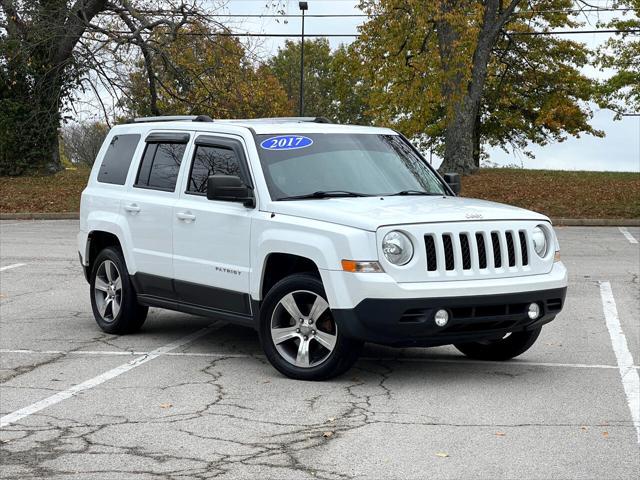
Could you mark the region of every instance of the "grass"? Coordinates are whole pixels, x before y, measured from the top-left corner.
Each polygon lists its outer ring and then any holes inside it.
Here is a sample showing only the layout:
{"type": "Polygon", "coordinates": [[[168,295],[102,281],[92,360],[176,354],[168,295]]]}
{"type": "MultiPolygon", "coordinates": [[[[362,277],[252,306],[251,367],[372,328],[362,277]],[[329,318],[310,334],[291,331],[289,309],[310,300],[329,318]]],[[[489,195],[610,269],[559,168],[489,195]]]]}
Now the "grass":
{"type": "MultiPolygon", "coordinates": [[[[551,217],[562,218],[640,218],[640,173],[580,172],[510,169],[485,169],[474,175],[463,177],[463,196],[486,199],[518,206],[543,213],[551,217]]],[[[60,212],[78,212],[80,195],[86,184],[89,171],[85,166],[74,169],[68,169],[53,176],[41,177],[0,177],[0,213],[60,212]]]]}
{"type": "Polygon", "coordinates": [[[79,166],[75,169],[68,169],[51,176],[0,177],[0,213],[65,212],[75,212],[79,211],[80,198],[81,192],[85,188],[90,170],[83,166],[79,166]]]}
{"type": "Polygon", "coordinates": [[[557,218],[640,218],[640,173],[533,170],[511,169],[485,169],[474,175],[462,178],[462,192],[464,196],[480,198],[509,204],[536,211],[557,218]]]}

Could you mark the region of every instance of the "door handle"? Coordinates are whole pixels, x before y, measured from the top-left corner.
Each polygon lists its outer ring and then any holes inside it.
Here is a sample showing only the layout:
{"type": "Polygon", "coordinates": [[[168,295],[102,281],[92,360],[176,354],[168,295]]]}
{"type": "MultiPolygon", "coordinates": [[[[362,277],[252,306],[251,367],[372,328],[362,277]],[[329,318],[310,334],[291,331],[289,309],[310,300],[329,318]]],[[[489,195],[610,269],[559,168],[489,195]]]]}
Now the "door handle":
{"type": "Polygon", "coordinates": [[[180,220],[187,222],[195,221],[196,220],[196,216],[188,212],[178,212],[180,213],[176,213],[176,217],[180,220]]]}
{"type": "Polygon", "coordinates": [[[141,211],[141,209],[137,204],[133,203],[131,204],[129,204],[124,207],[127,212],[133,213],[137,213],[141,211]]]}

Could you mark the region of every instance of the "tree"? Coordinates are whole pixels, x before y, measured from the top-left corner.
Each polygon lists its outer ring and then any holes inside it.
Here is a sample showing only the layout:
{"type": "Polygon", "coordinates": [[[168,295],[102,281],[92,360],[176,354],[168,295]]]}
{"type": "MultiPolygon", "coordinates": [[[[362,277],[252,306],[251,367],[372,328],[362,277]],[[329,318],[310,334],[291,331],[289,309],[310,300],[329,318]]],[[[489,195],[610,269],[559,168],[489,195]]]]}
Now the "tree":
{"type": "Polygon", "coordinates": [[[66,125],[62,130],[61,135],[63,150],[70,161],[77,164],[80,163],[87,165],[92,166],[105,138],[110,128],[105,124],[101,122],[82,122],[84,123],[66,125]]]}
{"type": "Polygon", "coordinates": [[[626,8],[630,10],[624,12],[622,17],[618,17],[604,24],[606,28],[615,29],[621,31],[607,41],[598,51],[598,62],[601,69],[614,69],[614,74],[601,84],[601,94],[600,105],[605,108],[610,108],[615,112],[617,119],[626,114],[640,114],[640,0],[622,0],[614,2],[613,8],[626,8]]]}
{"type": "Polygon", "coordinates": [[[588,59],[588,51],[582,44],[558,40],[550,36],[535,37],[530,33],[565,26],[576,26],[568,11],[573,2],[569,0],[546,0],[525,3],[518,0],[439,0],[432,2],[417,0],[361,0],[361,8],[373,18],[362,27],[362,34],[355,47],[360,55],[359,68],[372,84],[369,100],[370,112],[377,120],[395,126],[410,136],[419,137],[424,146],[435,147],[444,158],[441,170],[469,173],[478,169],[482,141],[505,146],[521,147],[529,141],[542,143],[552,138],[561,140],[563,133],[578,134],[583,131],[597,133],[587,123],[591,113],[584,101],[592,95],[590,81],[579,73],[579,69],[588,59]]]}
{"type": "Polygon", "coordinates": [[[61,168],[58,150],[58,130],[78,89],[83,87],[93,71],[105,82],[117,85],[119,72],[110,76],[108,65],[110,57],[132,48],[157,52],[164,45],[149,45],[146,40],[156,28],[175,30],[197,18],[205,18],[196,0],[186,3],[169,0],[26,0],[0,0],[0,138],[0,174],[20,174],[26,171],[55,172],[61,168]]]}
{"type": "Polygon", "coordinates": [[[603,132],[595,129],[588,123],[593,114],[588,103],[596,97],[597,83],[582,73],[582,69],[591,62],[591,54],[582,43],[551,36],[517,35],[517,32],[531,32],[530,28],[513,22],[510,29],[513,34],[506,34],[496,44],[489,66],[478,118],[480,124],[476,131],[474,150],[474,166],[479,167],[482,145],[498,146],[506,150],[518,150],[531,157],[527,147],[531,143],[545,145],[552,141],[559,142],[565,140],[568,134],[578,137],[583,133],[603,137],[603,132]]]}
{"type": "MultiPolygon", "coordinates": [[[[320,38],[318,39],[305,41],[304,78],[304,115],[326,117],[331,107],[332,100],[331,95],[333,88],[331,74],[332,55],[328,40],[320,38]]],[[[269,66],[284,88],[297,115],[299,111],[300,74],[301,43],[287,40],[284,47],[278,49],[278,53],[267,62],[269,66]]]]}
{"type": "Polygon", "coordinates": [[[192,24],[176,32],[157,30],[151,39],[154,44],[167,44],[160,55],[155,55],[149,63],[146,57],[140,58],[124,86],[126,95],[122,105],[134,116],[169,114],[187,114],[202,113],[217,118],[247,118],[292,115],[292,108],[283,88],[267,66],[256,66],[248,56],[246,49],[238,39],[230,36],[217,36],[202,24],[192,24]],[[149,78],[152,78],[155,88],[149,90],[149,78]],[[171,35],[171,41],[163,37],[171,35]]]}
{"type": "MultiPolygon", "coordinates": [[[[333,121],[342,123],[369,124],[371,120],[367,113],[365,98],[368,88],[363,78],[353,67],[358,60],[353,49],[349,46],[342,45],[332,52],[328,40],[318,39],[305,42],[304,95],[305,115],[325,117],[333,121]]],[[[299,112],[300,66],[301,42],[286,41],[284,46],[279,49],[276,55],[267,63],[284,88],[296,114],[299,112]]]]}

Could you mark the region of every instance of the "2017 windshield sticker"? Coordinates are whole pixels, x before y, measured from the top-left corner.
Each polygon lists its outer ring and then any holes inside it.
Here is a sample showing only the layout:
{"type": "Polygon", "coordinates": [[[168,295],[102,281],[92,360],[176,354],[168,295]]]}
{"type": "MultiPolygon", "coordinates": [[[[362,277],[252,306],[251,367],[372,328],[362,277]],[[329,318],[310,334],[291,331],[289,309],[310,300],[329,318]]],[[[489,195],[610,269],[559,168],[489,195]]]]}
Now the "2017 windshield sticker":
{"type": "Polygon", "coordinates": [[[305,148],[310,146],[313,144],[313,140],[308,137],[296,135],[283,135],[279,136],[271,137],[260,143],[261,148],[268,150],[288,150],[305,148]]]}

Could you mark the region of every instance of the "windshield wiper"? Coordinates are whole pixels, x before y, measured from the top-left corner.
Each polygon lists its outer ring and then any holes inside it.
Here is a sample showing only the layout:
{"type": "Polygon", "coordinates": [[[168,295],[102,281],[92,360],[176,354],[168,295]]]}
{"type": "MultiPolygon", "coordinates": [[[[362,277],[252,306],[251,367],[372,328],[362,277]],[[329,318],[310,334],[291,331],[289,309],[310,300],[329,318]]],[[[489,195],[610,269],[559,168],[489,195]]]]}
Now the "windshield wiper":
{"type": "Polygon", "coordinates": [[[331,191],[317,191],[312,193],[300,195],[290,196],[278,198],[278,200],[290,200],[313,199],[333,198],[344,197],[362,197],[371,196],[366,194],[355,192],[339,190],[335,190],[331,191]]]}
{"type": "Polygon", "coordinates": [[[402,196],[415,195],[436,196],[442,196],[445,194],[441,193],[437,193],[417,190],[405,190],[398,192],[386,196],[402,196]]]}

